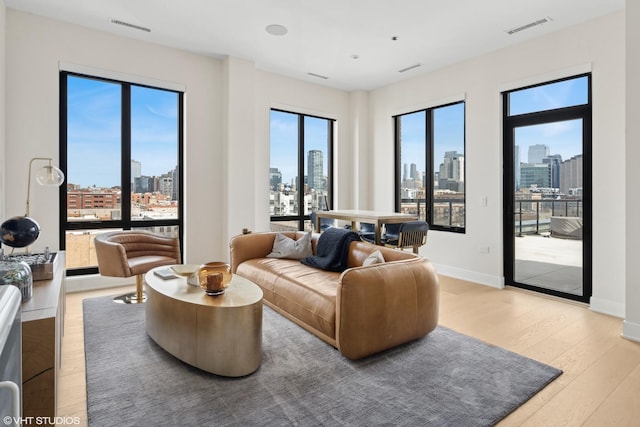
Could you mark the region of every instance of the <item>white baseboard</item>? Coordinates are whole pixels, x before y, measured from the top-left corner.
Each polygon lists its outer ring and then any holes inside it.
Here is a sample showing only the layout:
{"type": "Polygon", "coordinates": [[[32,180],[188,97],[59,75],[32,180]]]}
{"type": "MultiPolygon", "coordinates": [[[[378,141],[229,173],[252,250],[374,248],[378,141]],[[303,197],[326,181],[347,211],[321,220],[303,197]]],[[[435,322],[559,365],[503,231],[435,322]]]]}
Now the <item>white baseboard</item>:
{"type": "Polygon", "coordinates": [[[590,298],[589,306],[590,310],[600,313],[620,318],[625,318],[625,304],[595,297],[590,298]]]}
{"type": "MultiPolygon", "coordinates": [[[[504,277],[475,272],[446,265],[436,264],[436,269],[439,274],[488,286],[499,289],[505,288],[504,277]]],[[[620,318],[625,318],[625,307],[623,303],[592,297],[589,306],[590,310],[600,313],[620,318]]],[[[640,325],[636,325],[639,329],[636,333],[630,331],[630,335],[636,337],[640,340],[640,325]]]]}
{"type": "Polygon", "coordinates": [[[499,289],[504,288],[504,278],[500,276],[496,276],[467,270],[445,265],[436,264],[436,271],[440,274],[488,286],[499,289]]]}
{"type": "Polygon", "coordinates": [[[101,289],[112,288],[131,285],[135,287],[135,277],[127,278],[106,277],[96,274],[97,275],[76,276],[66,277],[66,293],[80,292],[101,289]]]}
{"type": "Polygon", "coordinates": [[[640,323],[631,322],[626,319],[623,323],[623,329],[622,336],[627,339],[638,342],[640,342],[640,323]]]}

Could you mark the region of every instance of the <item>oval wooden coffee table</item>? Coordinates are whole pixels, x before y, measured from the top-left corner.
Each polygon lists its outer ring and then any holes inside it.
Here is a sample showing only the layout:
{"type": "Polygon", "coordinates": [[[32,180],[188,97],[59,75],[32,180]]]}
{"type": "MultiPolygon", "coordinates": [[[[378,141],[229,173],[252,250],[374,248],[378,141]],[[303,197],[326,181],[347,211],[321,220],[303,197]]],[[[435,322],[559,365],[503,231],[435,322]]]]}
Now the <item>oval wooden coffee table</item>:
{"type": "MultiPolygon", "coordinates": [[[[219,375],[233,377],[245,376],[257,370],[261,363],[262,341],[262,290],[254,283],[236,274],[222,296],[209,296],[199,287],[187,284],[187,278],[163,279],[155,275],[153,269],[145,275],[147,299],[145,305],[145,321],[147,334],[165,350],[182,361],[203,370],[219,375]]],[[[165,265],[156,269],[168,269],[165,265]]]]}

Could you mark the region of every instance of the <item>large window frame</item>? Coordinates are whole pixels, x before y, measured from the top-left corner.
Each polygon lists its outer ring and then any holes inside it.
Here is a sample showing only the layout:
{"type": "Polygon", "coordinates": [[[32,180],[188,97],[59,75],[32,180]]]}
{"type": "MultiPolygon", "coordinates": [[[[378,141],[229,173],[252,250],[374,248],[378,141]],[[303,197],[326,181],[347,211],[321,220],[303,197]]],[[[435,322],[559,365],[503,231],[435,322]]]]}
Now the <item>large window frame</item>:
{"type": "Polygon", "coordinates": [[[298,153],[297,160],[297,200],[298,212],[294,215],[271,215],[270,220],[272,224],[272,229],[274,223],[283,223],[283,229],[287,228],[286,222],[295,223],[298,230],[313,229],[311,222],[312,213],[305,214],[305,191],[298,190],[304,187],[304,183],[306,159],[308,153],[305,149],[305,118],[327,120],[327,177],[328,179],[326,192],[327,196],[322,206],[317,207],[318,210],[328,210],[332,208],[333,202],[333,154],[335,139],[335,119],[285,110],[271,107],[270,112],[277,112],[295,115],[297,118],[297,149],[298,153]]]}
{"type": "MultiPolygon", "coordinates": [[[[121,199],[121,219],[111,220],[69,221],[67,205],[68,190],[66,179],[59,192],[60,244],[61,251],[66,249],[66,235],[68,231],[110,230],[114,229],[127,230],[133,229],[154,231],[163,234],[164,230],[176,230],[180,243],[181,254],[183,251],[184,207],[184,95],[182,91],[85,74],[76,72],[61,70],[59,77],[60,94],[59,99],[60,122],[59,131],[59,148],[60,168],[68,177],[68,77],[85,78],[120,85],[121,89],[121,163],[120,167],[121,199]],[[134,87],[151,89],[175,93],[177,97],[177,174],[178,181],[177,198],[178,205],[176,218],[135,220],[131,218],[132,207],[131,186],[132,166],[131,144],[132,140],[131,107],[131,92],[134,87]]],[[[67,268],[67,276],[74,276],[98,273],[98,266],[76,268],[67,268]]]]}
{"type": "MultiPolygon", "coordinates": [[[[435,128],[434,114],[437,110],[457,105],[462,105],[463,113],[462,135],[463,139],[463,153],[459,153],[463,158],[466,150],[466,101],[461,100],[393,116],[395,153],[395,194],[394,207],[396,212],[411,213],[417,214],[420,220],[424,220],[429,223],[430,229],[458,233],[466,233],[466,187],[463,193],[463,197],[449,200],[436,198],[435,185],[436,167],[434,163],[435,128]],[[425,180],[427,184],[425,190],[425,198],[402,199],[403,168],[401,152],[402,152],[401,123],[401,117],[421,112],[425,114],[424,132],[425,156],[425,180]],[[436,214],[436,204],[448,203],[449,224],[436,223],[434,219],[436,214]],[[453,224],[451,220],[453,209],[463,212],[457,214],[462,218],[462,225],[453,224]],[[414,212],[403,208],[403,203],[415,199],[417,206],[414,212]]],[[[466,181],[466,157],[463,161],[462,186],[466,181]]]]}
{"type": "MultiPolygon", "coordinates": [[[[585,73],[526,86],[502,92],[503,114],[503,155],[504,161],[503,194],[504,215],[503,222],[503,251],[505,284],[512,286],[584,303],[589,303],[592,293],[592,284],[593,212],[592,207],[593,195],[592,158],[593,133],[592,128],[593,118],[592,73],[585,73]],[[539,286],[516,282],[514,261],[516,257],[516,250],[513,236],[517,228],[522,233],[522,225],[518,225],[516,217],[516,203],[513,196],[516,179],[516,169],[514,163],[514,129],[523,127],[570,121],[582,120],[583,153],[583,183],[581,207],[583,221],[582,240],[583,244],[582,259],[583,280],[582,295],[577,295],[539,286]],[[584,102],[558,107],[541,108],[533,110],[511,112],[510,97],[514,94],[532,89],[580,79],[587,78],[586,97],[584,102]]],[[[579,210],[580,203],[575,208],[579,210]]]]}

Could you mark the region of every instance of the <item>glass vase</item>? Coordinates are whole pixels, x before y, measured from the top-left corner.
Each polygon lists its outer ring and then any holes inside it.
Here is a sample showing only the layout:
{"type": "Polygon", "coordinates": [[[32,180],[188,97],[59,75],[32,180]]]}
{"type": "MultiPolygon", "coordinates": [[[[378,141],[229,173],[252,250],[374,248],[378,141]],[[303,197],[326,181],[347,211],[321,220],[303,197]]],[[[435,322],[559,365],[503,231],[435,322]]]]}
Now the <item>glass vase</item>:
{"type": "Polygon", "coordinates": [[[0,285],[11,285],[15,286],[20,290],[22,297],[22,302],[28,301],[32,297],[33,283],[31,269],[27,263],[23,261],[10,261],[2,260],[0,263],[0,285]]]}
{"type": "Polygon", "coordinates": [[[198,272],[198,276],[200,287],[206,292],[211,295],[219,295],[224,293],[224,289],[229,286],[232,278],[232,275],[229,264],[222,262],[210,262],[200,266],[198,272]]]}

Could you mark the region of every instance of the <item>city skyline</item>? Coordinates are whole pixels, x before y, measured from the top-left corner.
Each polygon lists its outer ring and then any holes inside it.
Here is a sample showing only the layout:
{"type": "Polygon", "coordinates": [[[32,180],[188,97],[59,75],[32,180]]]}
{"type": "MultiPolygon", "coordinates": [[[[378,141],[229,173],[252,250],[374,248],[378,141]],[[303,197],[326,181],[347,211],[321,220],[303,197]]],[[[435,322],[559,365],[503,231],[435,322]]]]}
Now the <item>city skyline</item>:
{"type": "MultiPolygon", "coordinates": [[[[67,182],[86,187],[94,186],[108,188],[121,185],[120,179],[121,163],[121,86],[116,83],[81,77],[69,76],[67,86],[67,182]]],[[[177,118],[178,94],[174,92],[132,85],[131,91],[131,158],[140,161],[143,165],[142,174],[148,176],[160,176],[174,169],[178,163],[178,133],[177,118]]]]}
{"type": "MultiPolygon", "coordinates": [[[[270,168],[278,168],[282,176],[282,182],[289,184],[298,176],[298,114],[274,110],[270,111],[270,168]]],[[[323,176],[328,176],[328,160],[327,156],[328,146],[328,119],[304,116],[304,138],[305,146],[304,159],[307,161],[310,150],[320,150],[323,154],[323,176]]],[[[305,165],[305,174],[308,169],[305,165]]]]}

